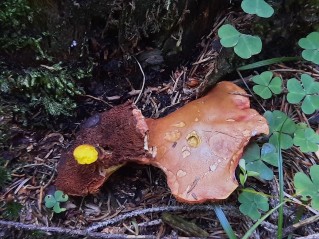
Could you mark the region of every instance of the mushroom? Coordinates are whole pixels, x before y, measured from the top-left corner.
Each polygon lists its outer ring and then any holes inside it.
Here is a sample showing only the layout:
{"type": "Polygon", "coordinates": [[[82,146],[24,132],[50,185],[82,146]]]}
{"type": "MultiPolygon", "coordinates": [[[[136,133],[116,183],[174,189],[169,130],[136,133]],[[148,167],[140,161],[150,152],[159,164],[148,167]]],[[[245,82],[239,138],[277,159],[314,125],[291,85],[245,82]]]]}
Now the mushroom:
{"type": "Polygon", "coordinates": [[[144,148],[146,133],[148,129],[142,114],[130,101],[126,103],[113,108],[109,111],[98,114],[98,116],[94,116],[83,123],[72,146],[67,151],[62,154],[58,167],[58,175],[56,179],[56,187],[69,195],[80,196],[84,196],[88,194],[96,193],[110,175],[127,162],[131,160],[135,161],[141,158],[145,158],[146,152],[144,148]],[[92,118],[100,120],[94,120],[95,124],[89,124],[92,118]],[[80,164],[83,162],[89,160],[91,164],[80,164]],[[96,153],[99,155],[96,160],[96,153]]]}
{"type": "Polygon", "coordinates": [[[231,82],[221,82],[205,96],[191,102],[165,117],[158,119],[145,119],[139,110],[130,102],[113,108],[109,111],[100,114],[100,122],[93,127],[81,129],[73,146],[68,152],[61,156],[56,183],[57,188],[71,195],[84,195],[97,192],[106,179],[116,170],[127,162],[135,162],[153,165],[162,169],[167,177],[167,181],[173,195],[180,201],[190,203],[199,203],[210,200],[226,199],[238,186],[235,176],[235,171],[244,148],[252,137],[263,133],[268,134],[268,126],[265,118],[250,107],[249,99],[245,91],[231,82]],[[81,144],[87,144],[95,146],[99,153],[98,161],[90,165],[80,165],[73,158],[72,151],[81,144]]]}
{"type": "Polygon", "coordinates": [[[149,127],[149,148],[153,153],[153,157],[150,161],[151,164],[160,168],[164,171],[167,176],[167,181],[173,195],[180,201],[191,203],[198,203],[211,200],[225,199],[237,188],[238,184],[235,177],[235,171],[244,148],[252,137],[262,133],[268,134],[268,126],[265,118],[260,115],[255,110],[251,109],[249,99],[245,91],[233,83],[227,82],[221,82],[204,97],[193,101],[176,111],[163,118],[153,120],[148,118],[147,123],[149,127]]]}

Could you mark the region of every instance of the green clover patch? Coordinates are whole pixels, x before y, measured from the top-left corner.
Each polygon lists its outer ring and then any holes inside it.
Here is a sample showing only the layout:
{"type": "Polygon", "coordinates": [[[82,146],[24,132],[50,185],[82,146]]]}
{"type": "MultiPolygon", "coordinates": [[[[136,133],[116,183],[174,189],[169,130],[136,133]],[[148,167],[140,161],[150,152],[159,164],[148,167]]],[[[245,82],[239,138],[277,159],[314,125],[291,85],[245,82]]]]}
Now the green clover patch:
{"type": "Polygon", "coordinates": [[[272,97],[272,94],[280,94],[282,91],[282,79],[279,77],[274,77],[273,79],[273,73],[270,71],[266,71],[264,72],[263,72],[259,75],[254,76],[252,79],[257,85],[253,86],[253,91],[262,98],[264,99],[268,99],[272,97]]]}
{"type": "Polygon", "coordinates": [[[293,134],[296,130],[296,125],[285,113],[281,111],[276,110],[272,112],[270,111],[266,111],[263,116],[267,119],[269,126],[270,130],[270,134],[269,143],[277,147],[277,146],[280,141],[280,145],[281,149],[287,149],[293,146],[293,134]]]}
{"type": "Polygon", "coordinates": [[[233,47],[238,43],[239,37],[242,34],[236,30],[232,25],[228,24],[224,25],[218,30],[218,35],[219,35],[221,39],[220,43],[221,41],[222,46],[227,47],[233,47]]]}
{"type": "Polygon", "coordinates": [[[257,193],[255,190],[249,188],[245,189],[250,191],[245,191],[240,194],[238,200],[241,204],[239,208],[241,212],[245,215],[249,216],[252,220],[256,220],[260,218],[261,216],[261,212],[259,211],[264,211],[264,212],[269,210],[268,198],[262,195],[257,193]]]}
{"type": "Polygon", "coordinates": [[[301,82],[299,81],[295,78],[289,79],[287,83],[287,88],[289,93],[287,95],[287,101],[292,104],[297,104],[301,102],[302,101],[301,107],[302,111],[306,114],[311,114],[315,112],[315,110],[319,109],[319,82],[317,82],[310,76],[306,74],[302,74],[301,77],[301,82]]]}
{"type": "Polygon", "coordinates": [[[60,206],[60,202],[66,202],[68,199],[68,195],[64,194],[62,191],[58,190],[56,191],[55,191],[54,195],[47,195],[45,198],[45,206],[48,208],[52,208],[55,213],[60,213],[65,211],[67,209],[65,208],[61,208],[60,206]]]}
{"type": "Polygon", "coordinates": [[[274,11],[274,10],[268,3],[263,0],[243,0],[241,4],[243,11],[249,14],[255,14],[260,17],[267,18],[271,17],[273,15],[274,11]]]}
{"type": "Polygon", "coordinates": [[[305,153],[314,152],[318,151],[319,137],[319,135],[312,129],[307,127],[307,125],[303,123],[301,123],[297,125],[297,129],[294,134],[294,140],[293,138],[294,145],[299,146],[301,151],[305,153]]]}
{"type": "Polygon", "coordinates": [[[301,172],[296,173],[294,177],[294,183],[297,195],[301,195],[303,201],[308,201],[309,198],[311,198],[311,206],[315,209],[319,210],[319,165],[315,165],[310,168],[310,177],[309,177],[305,174],[301,172]]]}
{"type": "Polygon", "coordinates": [[[309,34],[304,38],[300,39],[298,43],[300,47],[304,49],[302,52],[302,56],[305,60],[310,61],[316,64],[319,64],[319,32],[313,32],[309,34]]]}
{"type": "Polygon", "coordinates": [[[249,171],[257,172],[258,173],[258,177],[265,180],[272,180],[274,175],[273,170],[268,167],[265,163],[278,167],[277,155],[277,151],[275,146],[271,144],[267,143],[262,146],[262,148],[261,148],[255,143],[249,145],[246,149],[242,158],[245,159],[246,165],[246,170],[249,171]]]}
{"type": "Polygon", "coordinates": [[[255,55],[261,52],[262,46],[261,38],[254,36],[240,33],[240,32],[236,30],[236,28],[229,24],[225,24],[219,28],[218,33],[219,37],[221,38],[220,43],[221,41],[222,46],[229,48],[230,47],[234,47],[234,52],[240,57],[244,59],[248,59],[249,58],[253,55],[255,55]]]}

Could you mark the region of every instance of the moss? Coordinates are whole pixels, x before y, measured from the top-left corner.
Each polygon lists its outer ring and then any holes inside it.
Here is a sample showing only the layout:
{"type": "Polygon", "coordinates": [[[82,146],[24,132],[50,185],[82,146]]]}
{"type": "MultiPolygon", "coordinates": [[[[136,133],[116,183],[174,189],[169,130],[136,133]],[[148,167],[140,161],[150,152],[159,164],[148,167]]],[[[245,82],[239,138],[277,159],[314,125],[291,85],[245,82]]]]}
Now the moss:
{"type": "Polygon", "coordinates": [[[0,73],[1,76],[0,81],[0,91],[2,94],[3,99],[7,99],[13,103],[16,99],[20,102],[19,106],[23,104],[32,111],[41,109],[45,109],[46,113],[49,115],[57,116],[62,115],[71,115],[76,106],[75,100],[75,96],[83,93],[82,89],[79,86],[79,80],[91,76],[91,68],[77,69],[69,68],[60,64],[56,64],[51,67],[29,68],[21,69],[18,71],[17,69],[11,70],[2,65],[2,70],[0,73]]]}

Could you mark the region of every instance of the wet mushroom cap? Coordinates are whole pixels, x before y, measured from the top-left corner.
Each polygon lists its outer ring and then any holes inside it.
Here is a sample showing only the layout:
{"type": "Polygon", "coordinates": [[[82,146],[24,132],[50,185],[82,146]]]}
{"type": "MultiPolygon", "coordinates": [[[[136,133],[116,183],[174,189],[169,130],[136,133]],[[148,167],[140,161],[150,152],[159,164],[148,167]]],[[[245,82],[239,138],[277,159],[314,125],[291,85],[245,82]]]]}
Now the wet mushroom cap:
{"type": "Polygon", "coordinates": [[[197,203],[212,200],[225,199],[237,188],[238,184],[235,178],[235,171],[244,148],[247,144],[251,137],[262,133],[268,134],[268,126],[265,118],[261,116],[258,112],[250,108],[250,103],[245,91],[233,83],[227,82],[221,82],[213,89],[206,96],[189,103],[178,110],[161,119],[147,121],[149,128],[149,146],[153,154],[153,158],[150,163],[162,169],[167,176],[168,184],[174,196],[181,201],[191,203],[197,203]]]}

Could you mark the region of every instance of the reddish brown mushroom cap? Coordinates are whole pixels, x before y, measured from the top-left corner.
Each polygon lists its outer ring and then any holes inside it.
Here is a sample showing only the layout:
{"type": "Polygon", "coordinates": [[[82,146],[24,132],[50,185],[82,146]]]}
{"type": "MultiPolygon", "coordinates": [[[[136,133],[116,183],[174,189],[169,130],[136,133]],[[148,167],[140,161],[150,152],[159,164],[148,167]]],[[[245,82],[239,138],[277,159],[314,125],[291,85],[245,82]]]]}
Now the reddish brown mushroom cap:
{"type": "Polygon", "coordinates": [[[154,157],[149,163],[162,169],[167,174],[167,181],[173,195],[181,201],[192,203],[197,203],[211,200],[226,199],[238,186],[234,173],[244,148],[247,144],[251,137],[262,133],[268,134],[268,126],[265,118],[260,115],[254,110],[250,108],[250,103],[245,91],[231,82],[221,82],[204,97],[192,102],[163,118],[155,120],[148,120],[149,130],[149,146],[154,157]]]}

